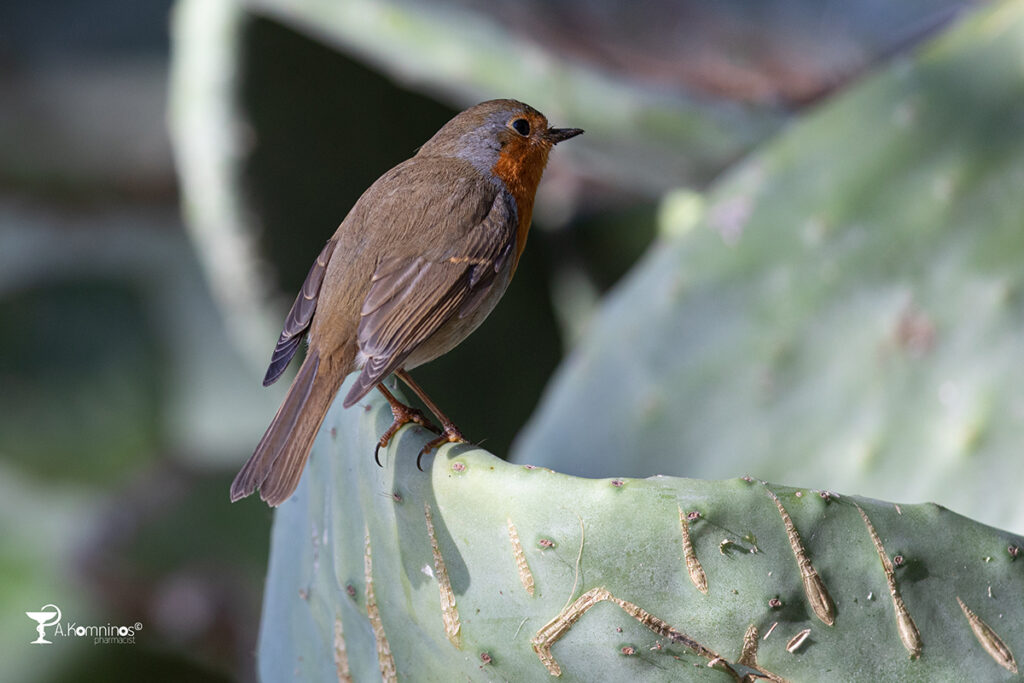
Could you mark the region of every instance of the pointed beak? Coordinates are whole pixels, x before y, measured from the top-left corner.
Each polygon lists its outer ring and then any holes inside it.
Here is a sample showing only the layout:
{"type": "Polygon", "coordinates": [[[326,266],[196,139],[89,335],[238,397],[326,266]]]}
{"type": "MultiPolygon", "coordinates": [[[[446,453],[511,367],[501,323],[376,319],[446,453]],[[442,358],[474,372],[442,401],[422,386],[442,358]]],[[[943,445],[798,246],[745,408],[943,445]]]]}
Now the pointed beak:
{"type": "Polygon", "coordinates": [[[563,141],[579,135],[585,132],[581,129],[575,128],[549,128],[544,135],[545,139],[552,144],[556,144],[563,141]]]}

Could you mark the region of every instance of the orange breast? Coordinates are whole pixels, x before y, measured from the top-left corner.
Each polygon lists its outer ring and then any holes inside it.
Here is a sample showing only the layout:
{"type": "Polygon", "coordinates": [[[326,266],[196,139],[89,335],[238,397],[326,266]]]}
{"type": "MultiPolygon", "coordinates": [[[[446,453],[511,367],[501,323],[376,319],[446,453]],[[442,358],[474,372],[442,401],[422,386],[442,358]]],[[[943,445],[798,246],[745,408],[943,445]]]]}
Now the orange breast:
{"type": "Polygon", "coordinates": [[[517,266],[519,259],[525,246],[530,226],[535,196],[547,159],[550,146],[533,143],[525,139],[510,141],[501,152],[499,159],[492,169],[493,173],[502,180],[516,201],[518,217],[518,223],[516,237],[516,251],[513,263],[513,274],[517,266]]]}

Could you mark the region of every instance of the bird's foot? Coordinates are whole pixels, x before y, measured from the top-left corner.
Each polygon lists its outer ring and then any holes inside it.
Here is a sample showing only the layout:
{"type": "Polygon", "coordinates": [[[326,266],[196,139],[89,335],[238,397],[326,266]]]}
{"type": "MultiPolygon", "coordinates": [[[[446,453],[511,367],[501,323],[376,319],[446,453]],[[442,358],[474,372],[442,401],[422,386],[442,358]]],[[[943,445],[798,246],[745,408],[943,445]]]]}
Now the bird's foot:
{"type": "Polygon", "coordinates": [[[417,458],[417,467],[422,472],[421,460],[424,455],[446,443],[464,443],[466,440],[458,428],[451,422],[443,423],[443,427],[438,437],[426,443],[421,449],[417,458]]]}
{"type": "Polygon", "coordinates": [[[419,410],[405,405],[398,401],[390,402],[393,418],[393,422],[379,439],[374,454],[375,461],[380,467],[379,453],[380,449],[387,446],[391,439],[403,425],[414,423],[437,434],[442,434],[442,430],[436,426],[419,410]]]}

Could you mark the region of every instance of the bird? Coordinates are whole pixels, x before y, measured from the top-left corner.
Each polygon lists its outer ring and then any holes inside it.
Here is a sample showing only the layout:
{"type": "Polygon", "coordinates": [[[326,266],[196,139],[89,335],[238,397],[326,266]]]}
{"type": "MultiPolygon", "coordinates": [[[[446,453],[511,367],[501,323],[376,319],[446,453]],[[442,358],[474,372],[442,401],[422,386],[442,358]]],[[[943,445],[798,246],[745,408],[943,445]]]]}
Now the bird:
{"type": "Polygon", "coordinates": [[[545,116],[532,107],[514,99],[494,99],[477,104],[455,115],[409,158],[386,172],[361,195],[315,260],[285,320],[263,382],[266,387],[281,377],[305,337],[307,351],[282,403],[258,445],[230,486],[232,503],[256,492],[272,508],[287,500],[297,488],[311,448],[327,412],[347,375],[359,372],[342,403],[349,408],[376,387],[392,406],[393,422],[378,441],[374,456],[404,424],[417,423],[440,434],[424,446],[419,456],[444,443],[465,441],[460,431],[407,372],[450,351],[479,326],[501,298],[515,272],[527,240],[536,192],[552,147],[584,132],[578,128],[551,128],[545,116]],[[407,384],[442,425],[438,429],[420,411],[400,402],[382,382],[393,374],[407,384]]]}

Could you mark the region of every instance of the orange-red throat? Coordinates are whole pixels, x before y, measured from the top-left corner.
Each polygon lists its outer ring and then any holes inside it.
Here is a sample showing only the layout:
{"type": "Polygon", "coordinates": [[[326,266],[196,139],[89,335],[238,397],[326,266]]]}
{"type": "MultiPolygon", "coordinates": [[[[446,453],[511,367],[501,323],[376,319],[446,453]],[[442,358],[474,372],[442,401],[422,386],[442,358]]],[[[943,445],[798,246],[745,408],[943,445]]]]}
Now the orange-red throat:
{"type": "Polygon", "coordinates": [[[514,273],[525,246],[531,222],[533,206],[536,192],[545,167],[552,144],[544,140],[521,138],[513,138],[506,143],[502,149],[498,160],[491,170],[505,185],[516,201],[518,220],[516,239],[516,251],[512,268],[514,273]]]}

